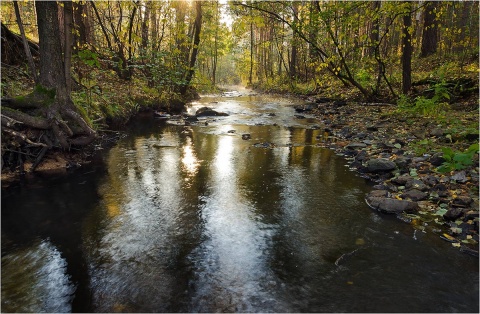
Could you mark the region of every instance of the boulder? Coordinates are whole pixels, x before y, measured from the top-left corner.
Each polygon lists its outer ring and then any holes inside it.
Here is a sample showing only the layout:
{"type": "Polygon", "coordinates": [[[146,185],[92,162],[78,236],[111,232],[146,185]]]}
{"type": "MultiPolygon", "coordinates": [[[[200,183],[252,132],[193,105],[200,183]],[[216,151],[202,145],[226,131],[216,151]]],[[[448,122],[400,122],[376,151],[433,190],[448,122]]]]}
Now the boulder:
{"type": "Polygon", "coordinates": [[[372,159],[368,161],[366,166],[369,172],[382,172],[391,171],[395,169],[397,165],[393,162],[389,160],[381,158],[376,158],[378,159],[372,159]]]}
{"type": "Polygon", "coordinates": [[[247,140],[251,139],[251,135],[247,133],[246,134],[242,134],[242,138],[243,140],[247,140]]]}
{"type": "Polygon", "coordinates": [[[203,107],[199,109],[198,109],[195,114],[196,117],[216,116],[228,116],[228,113],[218,112],[208,107],[203,107]]]}
{"type": "Polygon", "coordinates": [[[413,213],[417,212],[419,208],[417,203],[409,201],[388,198],[378,197],[367,197],[366,200],[368,206],[381,212],[388,213],[403,213],[401,212],[413,213]]]}

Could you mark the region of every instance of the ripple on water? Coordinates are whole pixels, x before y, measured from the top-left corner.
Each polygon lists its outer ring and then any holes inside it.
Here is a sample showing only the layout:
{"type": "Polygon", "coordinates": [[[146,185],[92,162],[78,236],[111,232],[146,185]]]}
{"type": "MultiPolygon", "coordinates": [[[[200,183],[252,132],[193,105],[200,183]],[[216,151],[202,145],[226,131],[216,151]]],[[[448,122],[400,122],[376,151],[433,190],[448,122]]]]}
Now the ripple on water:
{"type": "Polygon", "coordinates": [[[67,263],[55,246],[48,240],[34,242],[30,247],[20,249],[3,256],[1,263],[2,267],[1,271],[2,277],[1,289],[2,303],[2,312],[71,312],[71,304],[76,289],[67,272],[67,263]],[[24,265],[20,269],[18,265],[24,265]]]}

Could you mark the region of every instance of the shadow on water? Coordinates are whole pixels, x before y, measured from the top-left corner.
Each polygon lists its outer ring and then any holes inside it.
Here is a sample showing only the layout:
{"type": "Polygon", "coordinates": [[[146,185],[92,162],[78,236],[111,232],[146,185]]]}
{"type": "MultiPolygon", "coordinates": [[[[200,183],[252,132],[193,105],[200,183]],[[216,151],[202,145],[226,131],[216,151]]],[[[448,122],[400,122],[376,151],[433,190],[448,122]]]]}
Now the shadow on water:
{"type": "Polygon", "coordinates": [[[58,178],[38,180],[2,194],[2,311],[155,312],[478,312],[478,261],[459,254],[435,235],[420,232],[394,218],[371,211],[362,200],[370,187],[345,167],[345,162],[331,151],[315,146],[320,131],[314,122],[295,118],[291,102],[280,98],[241,96],[236,98],[206,98],[192,105],[192,111],[215,100],[219,110],[230,113],[229,117],[209,118],[195,126],[170,125],[150,117],[139,117],[131,124],[132,132],[106,153],[104,166],[58,178]],[[242,134],[251,134],[251,140],[242,140],[242,134]]]}

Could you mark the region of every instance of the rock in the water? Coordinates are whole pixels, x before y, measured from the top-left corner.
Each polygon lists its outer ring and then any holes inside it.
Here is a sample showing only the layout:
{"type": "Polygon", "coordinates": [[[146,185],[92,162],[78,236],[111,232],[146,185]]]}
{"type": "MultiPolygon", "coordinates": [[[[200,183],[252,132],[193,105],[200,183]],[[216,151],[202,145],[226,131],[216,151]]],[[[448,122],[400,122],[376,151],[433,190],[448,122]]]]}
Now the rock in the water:
{"type": "Polygon", "coordinates": [[[194,122],[198,121],[197,117],[194,115],[184,115],[184,117],[185,121],[194,122]]]}
{"type": "Polygon", "coordinates": [[[382,172],[394,170],[396,168],[396,164],[393,162],[389,160],[381,158],[376,158],[378,159],[372,159],[367,162],[367,168],[369,172],[382,172]]]}
{"type": "Polygon", "coordinates": [[[262,143],[256,143],[253,145],[254,147],[263,148],[274,148],[276,144],[268,142],[264,142],[262,143]]]}
{"type": "Polygon", "coordinates": [[[412,189],[412,190],[406,192],[401,195],[402,198],[408,198],[412,200],[413,201],[420,201],[424,200],[428,198],[428,194],[416,189],[412,189]]]}
{"type": "Polygon", "coordinates": [[[195,114],[197,117],[216,116],[228,116],[228,113],[218,112],[208,107],[203,107],[199,109],[198,109],[195,114]]]}
{"type": "Polygon", "coordinates": [[[246,134],[242,134],[242,138],[243,140],[247,140],[251,139],[251,135],[247,133],[246,134]]]}
{"type": "Polygon", "coordinates": [[[295,111],[299,113],[308,112],[312,111],[313,110],[319,106],[315,103],[307,103],[309,104],[301,105],[294,106],[295,111]]]}
{"type": "Polygon", "coordinates": [[[372,208],[380,211],[386,213],[403,213],[401,212],[413,213],[418,211],[418,203],[409,201],[388,198],[376,197],[367,197],[366,200],[367,204],[372,208]]]}

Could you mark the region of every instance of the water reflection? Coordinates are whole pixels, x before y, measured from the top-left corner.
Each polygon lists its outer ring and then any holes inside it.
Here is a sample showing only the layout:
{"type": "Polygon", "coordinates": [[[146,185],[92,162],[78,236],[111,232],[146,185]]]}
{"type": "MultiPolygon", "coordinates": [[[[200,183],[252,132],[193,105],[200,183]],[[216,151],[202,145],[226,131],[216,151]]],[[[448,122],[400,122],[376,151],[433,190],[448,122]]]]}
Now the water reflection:
{"type": "Polygon", "coordinates": [[[183,164],[184,170],[188,173],[188,177],[191,177],[195,175],[198,170],[200,163],[196,156],[192,142],[191,138],[187,136],[187,140],[183,147],[183,156],[181,160],[183,164]]]}
{"type": "Polygon", "coordinates": [[[2,299],[2,312],[70,312],[75,289],[67,272],[67,263],[55,246],[48,240],[38,241],[31,246],[2,257],[1,263],[2,285],[1,293],[2,299]],[[23,265],[19,269],[18,265],[23,265]]]}
{"type": "Polygon", "coordinates": [[[202,197],[203,203],[201,207],[206,239],[198,249],[190,257],[195,263],[195,279],[193,299],[191,311],[219,311],[223,312],[244,311],[251,312],[272,309],[272,297],[270,291],[263,288],[263,283],[271,281],[270,275],[266,261],[273,232],[273,228],[255,220],[255,207],[242,193],[246,192],[239,185],[238,172],[242,168],[242,159],[235,150],[234,138],[229,136],[222,136],[218,141],[216,152],[211,165],[211,184],[207,194],[202,197]]]}

